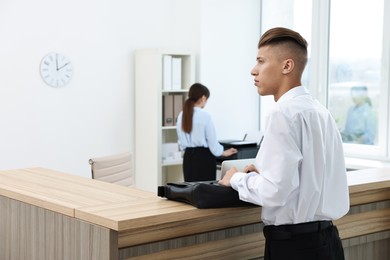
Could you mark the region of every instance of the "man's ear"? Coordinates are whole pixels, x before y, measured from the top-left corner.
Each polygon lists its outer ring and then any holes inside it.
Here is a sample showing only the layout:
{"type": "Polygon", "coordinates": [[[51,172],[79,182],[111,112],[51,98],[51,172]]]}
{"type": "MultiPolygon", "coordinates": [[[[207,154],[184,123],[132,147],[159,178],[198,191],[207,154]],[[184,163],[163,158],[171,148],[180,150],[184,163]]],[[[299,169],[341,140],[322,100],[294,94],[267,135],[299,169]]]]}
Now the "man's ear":
{"type": "Polygon", "coordinates": [[[290,59],[286,59],[283,63],[283,67],[282,74],[286,74],[291,73],[295,66],[294,60],[290,59]]]}

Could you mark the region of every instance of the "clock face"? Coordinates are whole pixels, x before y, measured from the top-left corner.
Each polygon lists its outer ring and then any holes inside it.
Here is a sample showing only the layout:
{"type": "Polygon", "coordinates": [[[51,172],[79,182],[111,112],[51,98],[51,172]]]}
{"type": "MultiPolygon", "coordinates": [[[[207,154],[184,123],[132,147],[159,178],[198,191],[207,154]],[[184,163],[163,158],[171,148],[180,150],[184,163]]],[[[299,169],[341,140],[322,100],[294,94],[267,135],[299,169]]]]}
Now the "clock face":
{"type": "Polygon", "coordinates": [[[69,83],[72,77],[73,72],[72,63],[68,58],[63,55],[58,53],[53,52],[46,55],[42,60],[40,66],[40,71],[42,79],[49,85],[53,87],[60,87],[64,86],[69,83]]]}

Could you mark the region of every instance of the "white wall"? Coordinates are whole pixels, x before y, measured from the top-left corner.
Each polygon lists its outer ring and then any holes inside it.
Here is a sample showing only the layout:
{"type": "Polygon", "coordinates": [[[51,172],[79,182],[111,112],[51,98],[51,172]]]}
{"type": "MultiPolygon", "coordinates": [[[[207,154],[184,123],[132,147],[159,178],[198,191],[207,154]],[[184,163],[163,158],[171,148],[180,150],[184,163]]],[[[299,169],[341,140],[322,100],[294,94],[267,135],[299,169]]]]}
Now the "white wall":
{"type": "Polygon", "coordinates": [[[138,48],[177,48],[192,51],[198,54],[201,81],[210,86],[212,93],[209,108],[215,119],[216,126],[222,137],[232,137],[257,123],[244,124],[243,114],[252,113],[257,105],[256,100],[249,96],[252,81],[249,75],[248,59],[254,60],[258,35],[252,35],[259,20],[254,21],[258,1],[220,0],[203,1],[191,0],[86,0],[82,1],[72,0],[63,1],[55,0],[0,0],[0,170],[40,166],[87,177],[91,176],[88,158],[126,151],[134,151],[134,68],[133,51],[138,48]],[[52,51],[63,53],[73,61],[74,76],[70,84],[61,88],[48,87],[41,79],[39,73],[39,64],[44,55],[52,51]],[[212,29],[222,36],[228,34],[226,39],[213,39],[212,29]],[[239,19],[231,17],[235,9],[245,16],[239,19]],[[234,108],[245,103],[241,111],[234,108]],[[225,128],[233,120],[231,129],[225,128]],[[240,32],[244,26],[246,32],[240,32]],[[226,113],[230,121],[226,122],[226,113]]]}
{"type": "Polygon", "coordinates": [[[260,0],[213,0],[211,1],[203,1],[201,19],[202,27],[201,56],[200,65],[201,81],[210,89],[211,95],[206,108],[212,114],[219,139],[241,139],[247,131],[257,130],[259,126],[259,97],[250,72],[256,62],[257,44],[260,37],[260,0]]]}

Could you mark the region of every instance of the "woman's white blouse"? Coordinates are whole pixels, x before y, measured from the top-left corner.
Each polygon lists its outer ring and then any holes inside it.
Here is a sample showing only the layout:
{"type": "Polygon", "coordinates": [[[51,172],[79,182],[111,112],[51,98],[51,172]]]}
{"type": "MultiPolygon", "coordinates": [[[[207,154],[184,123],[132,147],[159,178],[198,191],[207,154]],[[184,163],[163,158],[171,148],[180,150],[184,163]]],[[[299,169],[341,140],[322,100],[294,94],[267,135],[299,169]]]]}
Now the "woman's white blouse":
{"type": "Polygon", "coordinates": [[[177,121],[177,129],[178,141],[180,149],[184,150],[188,147],[208,147],[213,155],[217,157],[222,155],[224,149],[222,145],[218,142],[214,125],[211,118],[210,114],[206,111],[198,107],[194,107],[193,119],[193,124],[191,133],[186,133],[182,130],[181,126],[182,122],[182,111],[179,115],[177,121]]]}

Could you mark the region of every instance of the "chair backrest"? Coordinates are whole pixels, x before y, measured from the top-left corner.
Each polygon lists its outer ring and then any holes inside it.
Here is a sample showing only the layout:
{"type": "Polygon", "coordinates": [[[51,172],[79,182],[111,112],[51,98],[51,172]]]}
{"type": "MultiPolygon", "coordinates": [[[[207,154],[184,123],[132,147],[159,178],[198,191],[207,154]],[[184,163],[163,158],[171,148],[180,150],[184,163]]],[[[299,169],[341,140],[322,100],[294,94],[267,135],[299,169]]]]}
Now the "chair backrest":
{"type": "Polygon", "coordinates": [[[89,159],[89,164],[91,165],[92,177],[94,179],[117,184],[130,187],[135,185],[133,171],[132,154],[128,152],[124,153],[108,156],[93,158],[89,159]]]}

